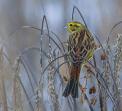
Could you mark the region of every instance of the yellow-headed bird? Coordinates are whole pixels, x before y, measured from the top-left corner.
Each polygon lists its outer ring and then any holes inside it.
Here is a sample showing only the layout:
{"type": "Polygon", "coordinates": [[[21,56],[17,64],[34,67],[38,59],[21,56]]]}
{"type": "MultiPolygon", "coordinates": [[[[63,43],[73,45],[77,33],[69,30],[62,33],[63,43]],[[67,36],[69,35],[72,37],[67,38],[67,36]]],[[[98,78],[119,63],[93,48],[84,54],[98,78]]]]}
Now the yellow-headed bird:
{"type": "Polygon", "coordinates": [[[63,96],[66,97],[70,95],[70,93],[73,98],[78,98],[78,91],[79,79],[81,66],[87,62],[91,58],[92,58],[95,48],[96,50],[96,46],[93,36],[92,38],[92,34],[89,31],[85,26],[86,25],[84,25],[79,22],[74,21],[72,22],[67,23],[67,29],[70,35],[69,36],[68,45],[69,59],[71,64],[70,65],[70,79],[63,93],[63,96]]]}

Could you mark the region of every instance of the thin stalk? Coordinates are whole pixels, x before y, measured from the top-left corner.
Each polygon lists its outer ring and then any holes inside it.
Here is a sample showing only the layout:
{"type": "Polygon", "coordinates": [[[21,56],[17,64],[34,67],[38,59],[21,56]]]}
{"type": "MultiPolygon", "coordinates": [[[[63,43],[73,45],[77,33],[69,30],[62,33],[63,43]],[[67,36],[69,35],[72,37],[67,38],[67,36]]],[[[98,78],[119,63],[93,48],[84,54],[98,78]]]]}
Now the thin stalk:
{"type": "Polygon", "coordinates": [[[20,59],[21,63],[23,66],[25,70],[30,83],[32,90],[32,91],[35,96],[35,92],[34,87],[32,83],[32,82],[28,69],[25,64],[24,58],[22,56],[20,59]]]}
{"type": "Polygon", "coordinates": [[[86,27],[88,30],[88,27],[82,13],[80,11],[76,6],[73,7],[72,16],[72,20],[74,20],[74,14],[75,10],[78,12],[86,27]]]}
{"type": "Polygon", "coordinates": [[[7,98],[7,97],[5,89],[4,77],[0,77],[1,78],[0,82],[1,80],[0,85],[1,89],[0,87],[1,90],[1,95],[2,99],[3,111],[8,111],[7,98]]]}
{"type": "MultiPolygon", "coordinates": [[[[44,69],[41,76],[42,77],[49,66],[54,62],[56,61],[54,60],[56,60],[65,56],[66,56],[66,54],[61,56],[60,56],[51,61],[44,69]]],[[[41,81],[41,77],[39,83],[39,85],[41,81]]]]}
{"type": "Polygon", "coordinates": [[[33,105],[32,104],[27,93],[25,88],[19,76],[17,76],[20,83],[25,94],[30,107],[31,111],[34,111],[33,105]]]}

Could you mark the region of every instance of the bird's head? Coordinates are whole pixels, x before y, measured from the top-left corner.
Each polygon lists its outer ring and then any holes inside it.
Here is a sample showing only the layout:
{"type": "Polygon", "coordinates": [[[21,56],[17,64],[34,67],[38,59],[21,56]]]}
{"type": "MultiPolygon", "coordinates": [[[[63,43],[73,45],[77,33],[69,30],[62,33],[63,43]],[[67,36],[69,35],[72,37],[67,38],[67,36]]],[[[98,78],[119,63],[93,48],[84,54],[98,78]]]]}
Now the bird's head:
{"type": "Polygon", "coordinates": [[[85,26],[79,22],[75,21],[71,21],[73,22],[68,22],[66,25],[68,32],[73,33],[74,32],[81,31],[85,30],[85,26]]]}

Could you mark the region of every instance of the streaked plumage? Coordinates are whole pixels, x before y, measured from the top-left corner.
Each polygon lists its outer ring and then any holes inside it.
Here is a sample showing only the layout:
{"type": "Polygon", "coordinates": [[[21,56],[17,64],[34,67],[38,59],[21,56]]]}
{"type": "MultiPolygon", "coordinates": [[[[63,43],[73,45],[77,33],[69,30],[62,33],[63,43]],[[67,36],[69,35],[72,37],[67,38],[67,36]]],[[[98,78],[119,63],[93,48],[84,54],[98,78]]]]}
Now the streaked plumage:
{"type": "Polygon", "coordinates": [[[68,43],[69,59],[71,64],[70,69],[70,79],[64,91],[63,96],[67,97],[68,96],[71,94],[73,98],[77,98],[78,96],[78,92],[79,78],[81,66],[87,62],[90,58],[92,58],[94,50],[95,50],[95,42],[91,34],[86,28],[84,25],[78,22],[71,22],[69,23],[68,24],[68,30],[70,34],[69,37],[68,43]]]}

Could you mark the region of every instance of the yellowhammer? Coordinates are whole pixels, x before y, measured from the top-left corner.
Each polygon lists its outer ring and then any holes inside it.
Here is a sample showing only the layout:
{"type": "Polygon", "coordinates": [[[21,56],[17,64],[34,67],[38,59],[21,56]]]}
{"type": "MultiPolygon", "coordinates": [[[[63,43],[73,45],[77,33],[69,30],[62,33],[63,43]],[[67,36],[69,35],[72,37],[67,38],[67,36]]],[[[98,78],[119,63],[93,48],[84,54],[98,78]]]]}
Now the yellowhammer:
{"type": "Polygon", "coordinates": [[[66,97],[70,95],[70,93],[73,98],[78,98],[78,91],[79,79],[81,66],[87,62],[91,58],[92,58],[95,48],[96,50],[96,46],[93,36],[92,38],[92,34],[89,31],[85,26],[86,25],[84,25],[79,22],[74,21],[72,22],[67,23],[67,29],[70,35],[69,36],[68,44],[68,48],[70,64],[70,79],[63,93],[63,96],[66,97]]]}

